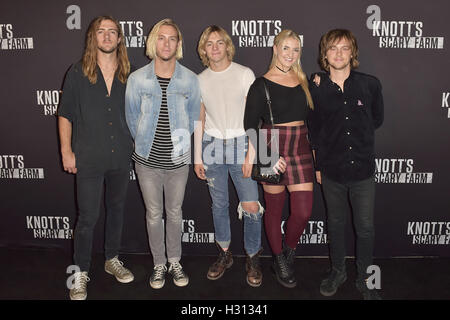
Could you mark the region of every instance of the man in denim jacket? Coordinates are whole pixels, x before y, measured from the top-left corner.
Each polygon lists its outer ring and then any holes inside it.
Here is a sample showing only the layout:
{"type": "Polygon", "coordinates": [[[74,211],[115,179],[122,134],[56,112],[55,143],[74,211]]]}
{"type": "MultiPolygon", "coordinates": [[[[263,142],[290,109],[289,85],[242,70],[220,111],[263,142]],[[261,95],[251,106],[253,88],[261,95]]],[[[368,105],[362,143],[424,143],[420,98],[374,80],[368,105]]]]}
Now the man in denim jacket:
{"type": "Polygon", "coordinates": [[[172,19],[163,19],[152,28],[147,40],[147,54],[152,62],[131,74],[127,83],[125,108],[127,123],[135,142],[135,149],[132,157],[135,162],[135,167],[146,208],[146,219],[150,248],[153,256],[154,270],[150,280],[151,287],[157,289],[164,287],[166,270],[166,262],[170,262],[168,271],[173,277],[174,283],[178,286],[186,286],[190,280],[179,263],[181,256],[182,204],[189,171],[191,135],[194,129],[194,122],[199,119],[200,105],[200,91],[197,76],[178,62],[182,57],[182,34],[172,19]],[[164,203],[166,211],[166,235],[162,218],[164,203]]]}

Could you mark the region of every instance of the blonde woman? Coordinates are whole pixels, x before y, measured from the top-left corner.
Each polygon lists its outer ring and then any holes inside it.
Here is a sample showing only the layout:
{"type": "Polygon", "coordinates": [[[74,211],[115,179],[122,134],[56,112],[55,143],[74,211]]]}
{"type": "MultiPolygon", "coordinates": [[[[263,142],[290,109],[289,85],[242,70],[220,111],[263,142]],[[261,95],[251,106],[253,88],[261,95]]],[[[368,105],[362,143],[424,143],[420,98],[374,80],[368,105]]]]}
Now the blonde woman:
{"type": "Polygon", "coordinates": [[[257,143],[248,130],[252,129],[257,130],[259,121],[263,120],[262,132],[267,134],[267,142],[278,132],[280,161],[276,164],[280,171],[284,173],[281,180],[278,184],[263,183],[264,195],[266,205],[265,224],[266,234],[274,256],[274,262],[273,266],[277,279],[283,286],[291,288],[296,286],[296,281],[293,270],[293,264],[296,248],[300,237],[303,232],[311,214],[313,197],[313,161],[307,135],[306,121],[309,111],[313,106],[307,79],[302,70],[300,62],[301,52],[301,41],[297,33],[291,30],[284,30],[275,37],[273,48],[273,57],[268,71],[263,77],[257,78],[251,87],[248,94],[244,119],[244,126],[250,137],[252,145],[256,148],[257,143]],[[286,188],[290,196],[290,215],[286,225],[284,251],[280,225],[286,194],[286,188]],[[274,125],[272,128],[266,97],[264,85],[267,87],[271,101],[274,125]]]}

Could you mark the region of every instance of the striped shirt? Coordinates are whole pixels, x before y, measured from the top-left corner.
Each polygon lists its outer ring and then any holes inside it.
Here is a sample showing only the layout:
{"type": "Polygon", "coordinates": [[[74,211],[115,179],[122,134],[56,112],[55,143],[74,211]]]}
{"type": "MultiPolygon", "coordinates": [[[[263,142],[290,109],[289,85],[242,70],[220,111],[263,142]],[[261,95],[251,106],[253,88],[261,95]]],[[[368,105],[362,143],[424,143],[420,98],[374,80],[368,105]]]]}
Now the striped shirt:
{"type": "Polygon", "coordinates": [[[172,158],[173,146],[171,136],[170,125],[167,101],[167,88],[171,78],[165,78],[157,77],[162,91],[162,99],[159,116],[156,128],[152,147],[148,158],[147,159],[138,155],[134,151],[132,158],[135,162],[148,167],[169,170],[177,169],[189,163],[190,153],[188,152],[176,158],[172,158]]]}

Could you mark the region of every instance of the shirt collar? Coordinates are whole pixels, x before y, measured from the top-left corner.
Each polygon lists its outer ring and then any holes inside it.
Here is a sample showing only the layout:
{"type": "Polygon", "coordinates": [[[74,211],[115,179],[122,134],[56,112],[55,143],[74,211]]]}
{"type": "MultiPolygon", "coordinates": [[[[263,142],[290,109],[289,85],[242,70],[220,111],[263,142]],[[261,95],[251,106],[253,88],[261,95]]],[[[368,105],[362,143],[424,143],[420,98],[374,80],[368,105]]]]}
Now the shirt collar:
{"type": "MultiPolygon", "coordinates": [[[[348,81],[352,81],[354,79],[355,73],[353,69],[351,69],[349,76],[344,82],[344,84],[348,81]]],[[[326,80],[330,82],[331,85],[333,82],[330,77],[330,72],[328,71],[326,71],[326,76],[327,74],[326,80]]]]}

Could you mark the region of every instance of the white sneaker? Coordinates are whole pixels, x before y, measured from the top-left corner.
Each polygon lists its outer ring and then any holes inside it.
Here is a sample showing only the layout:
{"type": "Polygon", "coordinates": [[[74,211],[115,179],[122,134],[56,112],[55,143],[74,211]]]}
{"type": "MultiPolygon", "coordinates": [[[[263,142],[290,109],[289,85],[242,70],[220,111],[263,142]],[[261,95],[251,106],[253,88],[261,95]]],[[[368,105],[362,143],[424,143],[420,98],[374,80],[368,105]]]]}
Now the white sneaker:
{"type": "Polygon", "coordinates": [[[73,286],[70,290],[70,294],[69,295],[71,300],[86,300],[87,296],[87,284],[90,280],[87,272],[77,272],[75,273],[74,274],[74,282],[73,286]]]}
{"type": "Polygon", "coordinates": [[[128,283],[133,281],[134,280],[134,276],[131,271],[123,266],[123,262],[118,260],[118,256],[117,256],[113,258],[105,261],[105,271],[110,274],[115,276],[117,280],[118,281],[122,283],[128,283]]]}

